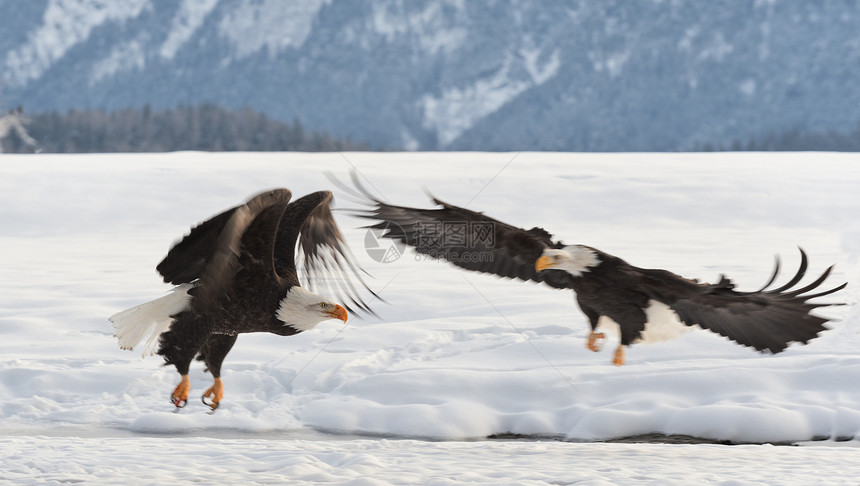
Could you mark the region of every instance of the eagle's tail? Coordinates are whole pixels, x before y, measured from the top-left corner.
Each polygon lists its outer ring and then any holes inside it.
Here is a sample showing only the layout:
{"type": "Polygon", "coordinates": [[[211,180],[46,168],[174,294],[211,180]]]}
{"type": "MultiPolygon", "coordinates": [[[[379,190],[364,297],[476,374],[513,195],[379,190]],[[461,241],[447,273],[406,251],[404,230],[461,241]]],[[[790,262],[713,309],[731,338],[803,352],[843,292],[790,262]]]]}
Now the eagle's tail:
{"type": "Polygon", "coordinates": [[[114,334],[121,348],[130,350],[148,335],[143,355],[154,354],[160,334],[168,330],[173,320],[173,316],[187,309],[190,301],[189,290],[195,285],[191,284],[183,284],[176,287],[168,294],[160,298],[125,310],[112,315],[109,319],[113,324],[114,334]]]}

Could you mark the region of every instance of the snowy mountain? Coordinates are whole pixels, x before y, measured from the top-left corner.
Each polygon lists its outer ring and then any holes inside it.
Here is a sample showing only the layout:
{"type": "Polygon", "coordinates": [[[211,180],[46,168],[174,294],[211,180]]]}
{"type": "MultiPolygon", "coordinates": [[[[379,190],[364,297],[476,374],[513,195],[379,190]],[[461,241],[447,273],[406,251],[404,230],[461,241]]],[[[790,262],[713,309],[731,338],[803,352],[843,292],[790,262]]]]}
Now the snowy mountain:
{"type": "Polygon", "coordinates": [[[740,0],[731,2],[646,0],[626,1],[493,1],[307,0],[288,2],[273,0],[32,0],[0,0],[0,71],[2,78],[1,106],[23,105],[27,111],[75,108],[165,107],[212,102],[229,108],[252,107],[284,121],[299,119],[308,127],[378,147],[416,149],[549,150],[684,150],[707,144],[725,144],[788,129],[825,131],[853,129],[860,119],[860,3],[840,1],[793,2],[774,0],[740,0]]]}

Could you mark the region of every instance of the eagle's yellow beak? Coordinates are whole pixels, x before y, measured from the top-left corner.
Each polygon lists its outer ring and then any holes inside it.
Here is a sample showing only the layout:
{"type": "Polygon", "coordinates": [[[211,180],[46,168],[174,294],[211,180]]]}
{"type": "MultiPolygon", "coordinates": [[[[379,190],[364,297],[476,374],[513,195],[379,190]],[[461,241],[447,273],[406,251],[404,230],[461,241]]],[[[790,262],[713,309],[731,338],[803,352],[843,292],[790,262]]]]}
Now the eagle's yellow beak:
{"type": "Polygon", "coordinates": [[[323,312],[332,318],[341,320],[344,322],[346,322],[348,318],[348,313],[344,307],[340,305],[335,305],[333,310],[323,312]]]}
{"type": "Polygon", "coordinates": [[[548,256],[540,256],[535,263],[535,267],[538,272],[551,268],[556,265],[548,256]]]}

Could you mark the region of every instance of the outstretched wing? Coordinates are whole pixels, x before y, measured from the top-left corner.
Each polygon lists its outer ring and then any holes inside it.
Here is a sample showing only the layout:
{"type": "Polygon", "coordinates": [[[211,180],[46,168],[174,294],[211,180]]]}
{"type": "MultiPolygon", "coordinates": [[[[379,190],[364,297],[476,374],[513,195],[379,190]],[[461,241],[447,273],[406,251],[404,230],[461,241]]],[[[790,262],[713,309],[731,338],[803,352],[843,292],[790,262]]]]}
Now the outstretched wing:
{"type": "Polygon", "coordinates": [[[274,271],[271,258],[274,253],[276,240],[274,236],[280,219],[291,197],[290,191],[283,189],[276,189],[259,194],[252,198],[245,204],[236,208],[224,224],[217,239],[214,250],[207,261],[200,278],[199,290],[195,298],[199,303],[216,302],[231,291],[242,263],[239,259],[244,253],[259,261],[267,268],[263,274],[275,281],[274,271]],[[253,225],[254,229],[248,230],[253,225]]]}
{"type": "Polygon", "coordinates": [[[334,297],[351,312],[362,311],[369,314],[374,313],[362,297],[365,292],[374,297],[379,298],[369,287],[362,277],[362,270],[351,253],[333,217],[330,205],[332,193],[328,191],[320,191],[304,196],[289,204],[281,220],[275,254],[275,268],[282,277],[295,279],[295,283],[302,281],[309,290],[334,297]]]}
{"type": "Polygon", "coordinates": [[[649,270],[639,269],[643,275],[643,283],[653,297],[669,305],[686,325],[697,325],[726,337],[742,345],[753,347],[758,351],[781,352],[792,342],[806,343],[824,329],[828,319],[809,314],[814,309],[832,304],[810,303],[811,299],[831,294],[845,287],[847,282],[831,289],[810,293],[818,289],[831,272],[832,267],[828,268],[817,280],[803,287],[795,288],[806,272],[808,263],[806,253],[801,249],[801,262],[799,270],[791,280],[778,288],[767,289],[776,279],[779,269],[778,259],[773,275],[765,286],[755,292],[739,292],[734,290],[734,284],[724,276],[717,284],[700,284],[694,281],[685,279],[664,270],[649,270]]]}
{"type": "Polygon", "coordinates": [[[564,271],[550,270],[538,273],[534,264],[545,248],[561,248],[563,244],[552,240],[552,235],[544,229],[537,227],[527,230],[513,226],[477,212],[446,203],[431,196],[432,201],[440,207],[436,209],[422,209],[390,205],[371,195],[359,182],[356,173],[351,173],[356,190],[341,185],[341,188],[371,207],[366,210],[358,210],[354,212],[358,217],[379,221],[367,227],[377,230],[377,236],[398,240],[429,257],[446,260],[464,269],[527,281],[543,282],[555,288],[571,288],[570,275],[564,271]]]}
{"type": "MultiPolygon", "coordinates": [[[[290,201],[291,193],[286,189],[276,189],[251,198],[247,203],[227,210],[201,223],[192,229],[189,234],[176,243],[156,268],[163,277],[165,282],[177,285],[191,282],[202,277],[208,263],[217,253],[221,236],[224,229],[232,219],[238,209],[242,209],[244,224],[242,230],[246,229],[250,222],[247,217],[252,205],[255,212],[262,210],[261,204],[263,199],[285,203],[290,201]]],[[[241,234],[235,234],[236,227],[234,221],[233,226],[234,233],[229,238],[241,238],[241,234]]]]}
{"type": "Polygon", "coordinates": [[[199,278],[202,274],[207,262],[211,257],[215,250],[219,236],[224,226],[238,207],[237,206],[209,219],[193,228],[189,234],[175,243],[163,260],[157,265],[156,269],[162,276],[165,282],[177,285],[184,283],[189,283],[199,278]]]}

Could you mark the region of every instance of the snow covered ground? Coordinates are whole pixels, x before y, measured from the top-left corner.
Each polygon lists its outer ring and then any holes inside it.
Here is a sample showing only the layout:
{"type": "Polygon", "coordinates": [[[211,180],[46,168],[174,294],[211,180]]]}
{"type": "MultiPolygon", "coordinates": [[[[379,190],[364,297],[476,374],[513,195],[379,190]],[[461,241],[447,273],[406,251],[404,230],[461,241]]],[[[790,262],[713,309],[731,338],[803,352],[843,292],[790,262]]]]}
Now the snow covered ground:
{"type": "MultiPolygon", "coordinates": [[[[158,484],[185,479],[230,484],[718,484],[855,484],[860,470],[856,449],[860,443],[860,289],[860,155],[811,153],[627,154],[477,153],[176,154],[4,155],[0,159],[0,464],[0,482],[158,484]],[[543,226],[567,242],[592,245],[638,266],[663,268],[711,282],[724,272],[742,289],[755,290],[767,281],[776,253],[782,257],[785,279],[799,262],[798,245],[810,255],[809,281],[833,263],[832,286],[848,280],[849,287],[828,300],[849,304],[817,311],[836,320],[820,338],[775,356],[762,355],[700,330],[670,342],[630,348],[624,368],[610,365],[612,342],[597,354],[584,349],[587,323],[568,292],[471,273],[407,253],[391,263],[378,263],[365,252],[365,223],[339,212],[338,219],[357,258],[373,277],[369,284],[388,302],[375,305],[380,317],[327,322],[299,336],[243,335],[224,363],[225,400],[215,415],[197,400],[176,414],[167,398],[179,376],[156,358],[118,349],[107,316],[168,291],[153,268],[188,227],[267,188],[284,186],[296,196],[333,186],[322,173],[327,170],[346,181],[351,168],[367,179],[365,184],[391,203],[427,207],[425,187],[438,197],[520,226],[543,226]],[[736,443],[798,443],[802,446],[596,443],[649,433],[686,435],[736,443]],[[517,434],[540,440],[486,440],[499,434],[517,434]]],[[[192,368],[192,396],[199,396],[212,382],[197,362],[192,368]]],[[[356,207],[335,189],[336,207],[356,207]]]]}

